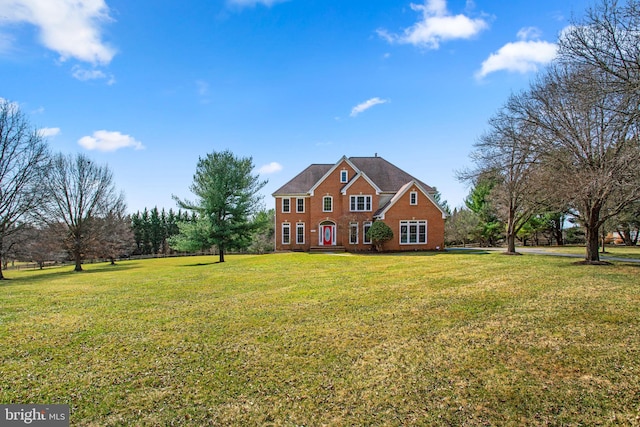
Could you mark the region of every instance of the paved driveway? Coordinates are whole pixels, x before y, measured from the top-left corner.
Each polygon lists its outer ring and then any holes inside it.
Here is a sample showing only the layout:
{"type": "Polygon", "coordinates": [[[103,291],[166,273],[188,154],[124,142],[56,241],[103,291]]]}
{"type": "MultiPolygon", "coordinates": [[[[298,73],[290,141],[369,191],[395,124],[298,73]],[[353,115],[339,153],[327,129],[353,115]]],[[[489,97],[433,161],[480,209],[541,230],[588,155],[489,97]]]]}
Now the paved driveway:
{"type": "MultiPolygon", "coordinates": [[[[584,254],[575,254],[555,252],[547,251],[543,249],[524,247],[517,247],[515,251],[522,253],[526,253],[539,255],[556,256],[574,258],[584,259],[584,254]]],[[[463,251],[467,250],[501,252],[505,252],[505,248],[499,247],[468,247],[464,248],[458,247],[447,248],[448,251],[463,251]]],[[[600,254],[600,260],[604,261],[608,261],[636,263],[640,263],[640,259],[634,258],[624,258],[604,255],[600,254]]]]}

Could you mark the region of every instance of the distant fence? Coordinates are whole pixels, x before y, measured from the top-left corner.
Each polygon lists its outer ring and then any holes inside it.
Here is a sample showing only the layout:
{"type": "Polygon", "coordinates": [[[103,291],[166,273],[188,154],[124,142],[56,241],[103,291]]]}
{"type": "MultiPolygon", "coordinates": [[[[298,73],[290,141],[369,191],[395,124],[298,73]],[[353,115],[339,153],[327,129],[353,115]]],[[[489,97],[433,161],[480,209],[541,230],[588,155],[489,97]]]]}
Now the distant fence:
{"type": "MultiPolygon", "coordinates": [[[[165,254],[132,255],[125,257],[120,257],[115,259],[115,262],[129,260],[139,260],[159,258],[189,257],[194,256],[215,256],[219,255],[218,251],[199,251],[201,252],[189,253],[185,252],[165,254]]],[[[3,270],[33,270],[40,269],[40,265],[38,263],[30,262],[17,262],[17,261],[8,264],[5,268],[3,265],[3,270]]],[[[46,268],[66,266],[71,266],[75,265],[75,261],[48,261],[44,263],[42,268],[46,268]]],[[[110,262],[110,259],[102,258],[95,259],[88,259],[83,261],[83,264],[89,264],[110,262]]],[[[234,255],[241,254],[249,254],[246,252],[227,252],[225,253],[234,255]]]]}

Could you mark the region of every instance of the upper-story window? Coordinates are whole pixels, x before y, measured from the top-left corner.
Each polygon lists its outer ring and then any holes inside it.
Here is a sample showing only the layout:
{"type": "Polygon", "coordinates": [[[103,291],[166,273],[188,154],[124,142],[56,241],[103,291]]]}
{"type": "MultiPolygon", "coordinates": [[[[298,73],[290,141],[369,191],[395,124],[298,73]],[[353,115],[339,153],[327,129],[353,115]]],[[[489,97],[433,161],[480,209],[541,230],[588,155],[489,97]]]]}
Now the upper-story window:
{"type": "Polygon", "coordinates": [[[332,197],[330,196],[325,196],[323,199],[323,212],[332,212],[332,197]]]}
{"type": "Polygon", "coordinates": [[[418,203],[418,193],[414,191],[413,191],[411,192],[410,193],[410,205],[417,205],[418,203]]]}
{"type": "Polygon", "coordinates": [[[297,202],[296,211],[298,213],[304,213],[304,205],[305,199],[303,198],[297,198],[297,202]]]}
{"type": "Polygon", "coordinates": [[[348,171],[346,170],[341,170],[340,173],[340,181],[341,183],[345,183],[348,182],[348,171]]]}
{"type": "Polygon", "coordinates": [[[365,196],[359,195],[361,196],[350,196],[350,211],[354,212],[357,211],[372,211],[372,196],[369,195],[365,196]]]}
{"type": "Polygon", "coordinates": [[[283,198],[282,201],[282,212],[284,213],[288,213],[291,211],[290,204],[290,199],[288,198],[283,198]]]}

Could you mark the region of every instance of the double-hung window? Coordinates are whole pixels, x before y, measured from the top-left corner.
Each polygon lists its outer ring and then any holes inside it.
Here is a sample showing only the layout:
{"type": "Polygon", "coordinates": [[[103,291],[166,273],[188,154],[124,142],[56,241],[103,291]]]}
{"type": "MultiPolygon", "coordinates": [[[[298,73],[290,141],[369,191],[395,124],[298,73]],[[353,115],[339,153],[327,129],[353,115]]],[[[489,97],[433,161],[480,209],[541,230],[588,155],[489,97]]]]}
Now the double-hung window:
{"type": "Polygon", "coordinates": [[[282,244],[286,245],[290,244],[291,240],[290,231],[290,224],[288,223],[283,223],[282,226],[282,244]]]}
{"type": "Polygon", "coordinates": [[[413,191],[411,192],[410,193],[410,205],[417,205],[418,203],[418,193],[414,191],[413,191]]]}
{"type": "Polygon", "coordinates": [[[426,221],[422,220],[412,220],[410,221],[400,221],[400,244],[423,244],[427,242],[426,221]]]}
{"type": "Polygon", "coordinates": [[[296,226],[296,244],[304,244],[305,239],[304,238],[305,230],[304,223],[297,223],[296,226]]]}
{"type": "Polygon", "coordinates": [[[288,198],[283,198],[282,201],[282,211],[283,213],[287,213],[291,212],[290,201],[290,199],[288,198]]]}
{"type": "Polygon", "coordinates": [[[369,196],[365,196],[359,195],[361,196],[350,196],[350,211],[354,212],[361,211],[372,211],[372,196],[368,195],[369,196]]]}
{"type": "Polygon", "coordinates": [[[304,208],[305,203],[305,199],[303,198],[297,198],[296,211],[298,213],[304,213],[304,212],[305,206],[304,208]]]}
{"type": "Polygon", "coordinates": [[[348,171],[346,170],[341,170],[340,173],[340,181],[341,183],[345,183],[348,182],[348,171]]]}
{"type": "Polygon", "coordinates": [[[332,197],[330,196],[325,196],[323,199],[323,212],[332,212],[332,197]]]}
{"type": "Polygon", "coordinates": [[[356,222],[351,222],[349,225],[349,243],[352,244],[358,244],[358,223],[356,222]]]}
{"type": "Polygon", "coordinates": [[[372,243],[370,238],[367,235],[368,232],[371,227],[372,223],[371,221],[367,221],[363,223],[363,239],[362,239],[364,244],[370,244],[372,243]]]}

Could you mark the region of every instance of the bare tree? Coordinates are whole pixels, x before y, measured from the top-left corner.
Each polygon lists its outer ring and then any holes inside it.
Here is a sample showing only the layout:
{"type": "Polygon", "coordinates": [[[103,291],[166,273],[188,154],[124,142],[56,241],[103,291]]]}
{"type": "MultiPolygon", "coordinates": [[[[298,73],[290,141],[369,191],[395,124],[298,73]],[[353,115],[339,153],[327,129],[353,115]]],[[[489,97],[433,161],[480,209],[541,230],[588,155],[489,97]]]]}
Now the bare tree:
{"type": "MultiPolygon", "coordinates": [[[[13,233],[18,233],[27,222],[26,218],[38,208],[42,202],[43,194],[41,190],[41,185],[48,169],[49,156],[47,146],[41,134],[30,126],[27,120],[16,104],[0,98],[0,258],[4,258],[9,250],[8,239],[13,233]]],[[[4,278],[1,266],[0,262],[0,279],[4,278]]]]}
{"type": "Polygon", "coordinates": [[[445,233],[447,242],[455,243],[462,243],[463,247],[471,240],[473,233],[478,228],[479,219],[477,215],[469,209],[463,208],[457,209],[455,207],[453,212],[447,220],[445,224],[445,233]]]}
{"type": "Polygon", "coordinates": [[[570,207],[571,212],[585,228],[587,244],[585,263],[599,263],[598,247],[599,228],[607,219],[618,214],[624,207],[640,198],[640,175],[637,168],[640,163],[640,147],[638,137],[638,122],[634,116],[640,106],[640,98],[632,94],[609,91],[611,80],[610,74],[589,65],[555,64],[533,84],[528,97],[516,105],[523,117],[542,131],[536,149],[540,154],[547,176],[554,179],[547,188],[560,203],[570,207]]]}
{"type": "Polygon", "coordinates": [[[98,225],[98,220],[105,218],[108,214],[117,210],[119,206],[124,206],[124,196],[116,191],[112,173],[107,166],[96,165],[87,156],[80,154],[75,156],[59,154],[53,158],[51,173],[46,186],[50,199],[47,205],[47,220],[54,222],[63,222],[67,228],[66,247],[75,262],[75,271],[82,271],[82,261],[100,241],[101,237],[98,225]]]}
{"type": "Polygon", "coordinates": [[[109,259],[112,265],[115,265],[115,260],[122,255],[129,255],[135,249],[135,242],[130,217],[125,214],[125,205],[116,205],[107,215],[97,221],[97,225],[96,230],[99,235],[99,243],[95,252],[99,257],[109,259]]]}
{"type": "Polygon", "coordinates": [[[65,233],[65,229],[64,224],[55,224],[45,225],[44,227],[30,226],[25,227],[20,233],[20,243],[17,248],[16,255],[18,260],[29,262],[36,262],[41,270],[48,261],[62,261],[66,258],[66,254],[61,243],[62,237],[65,233]]]}
{"type": "Polygon", "coordinates": [[[616,231],[626,246],[636,246],[640,235],[640,200],[626,207],[616,218],[615,227],[616,231]]]}
{"type": "Polygon", "coordinates": [[[542,194],[539,190],[540,176],[538,164],[539,153],[535,150],[538,128],[509,109],[511,105],[516,106],[520,104],[519,95],[514,95],[489,121],[489,130],[480,137],[471,156],[476,164],[476,169],[460,174],[460,178],[473,182],[481,176],[490,176],[494,183],[489,196],[498,216],[506,224],[507,254],[516,254],[515,243],[518,232],[536,212],[540,205],[542,194]]]}
{"type": "Polygon", "coordinates": [[[600,69],[610,77],[610,90],[621,93],[640,93],[640,0],[628,0],[624,3],[617,0],[601,0],[601,2],[588,9],[585,17],[581,22],[576,22],[563,33],[559,40],[559,58],[563,63],[584,65],[600,69]]]}

